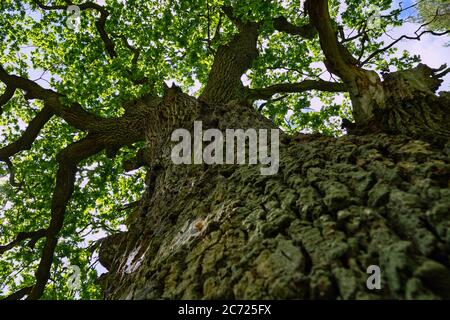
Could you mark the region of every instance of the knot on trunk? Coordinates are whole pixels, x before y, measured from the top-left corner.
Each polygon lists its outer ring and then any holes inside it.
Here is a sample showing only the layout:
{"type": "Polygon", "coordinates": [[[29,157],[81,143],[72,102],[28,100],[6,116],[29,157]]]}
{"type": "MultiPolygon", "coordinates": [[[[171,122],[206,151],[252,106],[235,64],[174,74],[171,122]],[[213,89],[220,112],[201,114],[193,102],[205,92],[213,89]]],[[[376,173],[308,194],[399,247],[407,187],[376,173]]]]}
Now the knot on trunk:
{"type": "Polygon", "coordinates": [[[384,81],[377,87],[368,73],[362,73],[360,78],[357,78],[357,85],[360,95],[351,94],[354,107],[353,114],[357,123],[343,122],[343,126],[347,129],[348,133],[362,135],[369,133],[382,132],[396,134],[401,134],[441,144],[449,140],[450,136],[450,127],[447,119],[450,106],[448,94],[442,93],[437,97],[436,92],[442,82],[441,78],[450,71],[445,64],[436,70],[423,64],[419,64],[416,68],[399,71],[383,75],[384,81]]]}
{"type": "Polygon", "coordinates": [[[419,64],[416,68],[394,72],[384,75],[384,80],[383,85],[386,95],[387,100],[397,101],[406,100],[412,100],[419,96],[434,95],[444,80],[440,79],[450,71],[444,63],[440,68],[436,69],[431,68],[424,64],[419,64]]]}

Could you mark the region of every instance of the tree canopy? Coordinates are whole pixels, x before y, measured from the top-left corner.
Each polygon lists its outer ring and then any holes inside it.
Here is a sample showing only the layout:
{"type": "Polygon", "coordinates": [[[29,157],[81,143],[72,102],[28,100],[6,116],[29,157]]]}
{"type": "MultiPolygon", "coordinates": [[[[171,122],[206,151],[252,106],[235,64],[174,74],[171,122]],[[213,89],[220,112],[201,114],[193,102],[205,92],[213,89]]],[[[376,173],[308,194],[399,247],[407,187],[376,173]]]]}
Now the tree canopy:
{"type": "MultiPolygon", "coordinates": [[[[197,97],[204,94],[217,53],[245,28],[257,27],[257,54],[242,79],[253,107],[287,132],[310,132],[336,136],[346,133],[341,126],[342,119],[352,120],[351,103],[343,82],[325,67],[323,50],[310,17],[300,1],[241,0],[162,0],[158,1],[122,0],[87,1],[41,0],[1,0],[0,11],[0,296],[5,297],[13,293],[20,297],[28,293],[37,281],[42,284],[43,293],[36,296],[46,299],[99,298],[101,294],[96,280],[98,276],[98,239],[122,229],[127,215],[139,199],[144,187],[145,169],[128,170],[123,164],[132,159],[144,142],[142,134],[128,135],[129,119],[140,121],[126,106],[147,96],[155,97],[164,95],[164,84],[174,82],[184,91],[197,97]],[[81,287],[74,291],[69,284],[73,265],[81,269],[81,287]],[[59,220],[58,210],[65,210],[64,221],[59,220]],[[42,270],[51,269],[49,280],[42,270]]],[[[427,34],[448,35],[448,3],[441,1],[443,9],[436,18],[427,2],[418,2],[406,7],[391,0],[331,0],[329,4],[332,26],[339,42],[356,60],[354,64],[380,73],[411,68],[422,60],[413,52],[397,52],[395,45],[401,40],[417,41],[427,34]],[[392,28],[399,27],[408,19],[403,13],[412,7],[418,8],[424,23],[416,33],[392,39],[388,36],[392,28]]]]}
{"type": "Polygon", "coordinates": [[[420,21],[428,26],[429,29],[433,30],[437,30],[444,31],[450,29],[450,2],[443,0],[435,0],[431,1],[421,1],[418,6],[418,12],[420,17],[420,21]]]}

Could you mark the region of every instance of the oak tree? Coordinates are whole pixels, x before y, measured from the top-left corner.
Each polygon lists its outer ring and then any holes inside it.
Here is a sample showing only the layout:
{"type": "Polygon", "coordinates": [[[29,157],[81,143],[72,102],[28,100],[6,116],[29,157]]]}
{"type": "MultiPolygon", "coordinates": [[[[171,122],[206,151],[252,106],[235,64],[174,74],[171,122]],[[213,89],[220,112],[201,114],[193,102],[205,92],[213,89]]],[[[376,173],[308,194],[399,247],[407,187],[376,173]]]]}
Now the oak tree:
{"type": "Polygon", "coordinates": [[[428,28],[425,21],[415,33],[389,40],[389,29],[403,25],[406,7],[396,7],[393,1],[319,0],[294,1],[166,0],[155,1],[121,0],[89,1],[3,0],[0,6],[0,141],[0,191],[0,293],[5,299],[104,298],[150,299],[155,298],[310,298],[450,298],[450,148],[449,93],[436,93],[450,68],[423,65],[414,53],[396,53],[399,41],[417,41],[428,35],[446,36],[450,30],[428,28]],[[276,175],[261,176],[257,165],[175,165],[170,159],[172,131],[180,127],[191,131],[194,121],[202,121],[204,128],[281,129],[280,168],[276,175]],[[380,266],[382,290],[366,288],[367,267],[380,266]],[[71,265],[81,269],[81,287],[75,289],[70,285],[71,265]],[[99,262],[109,271],[98,278],[99,262]]]}

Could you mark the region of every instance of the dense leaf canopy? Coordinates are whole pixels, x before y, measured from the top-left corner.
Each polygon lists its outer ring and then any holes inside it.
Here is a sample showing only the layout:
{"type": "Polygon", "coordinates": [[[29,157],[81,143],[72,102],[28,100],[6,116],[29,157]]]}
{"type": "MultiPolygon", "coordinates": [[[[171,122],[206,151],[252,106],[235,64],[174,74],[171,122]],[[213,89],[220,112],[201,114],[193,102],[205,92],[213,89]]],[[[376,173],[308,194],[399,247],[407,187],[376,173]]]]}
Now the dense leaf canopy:
{"type": "MultiPolygon", "coordinates": [[[[51,88],[61,94],[65,105],[77,103],[92,114],[103,117],[121,117],[124,113],[123,103],[149,93],[162,94],[164,81],[177,83],[184,91],[198,96],[205,86],[218,48],[229,41],[237,31],[233,23],[223,10],[224,6],[231,6],[235,16],[244,21],[261,21],[258,43],[259,55],[243,79],[244,85],[255,89],[282,83],[296,83],[306,80],[338,81],[323,66],[324,57],[317,37],[303,38],[292,32],[283,32],[277,26],[280,16],[292,26],[306,25],[309,19],[299,1],[240,0],[170,0],[150,1],[144,0],[66,1],[2,0],[0,6],[0,64],[8,74],[30,79],[45,88],[51,88]],[[79,20],[66,8],[72,3],[81,7],[79,20]]],[[[76,176],[75,189],[68,205],[54,258],[50,280],[43,295],[45,299],[98,298],[102,295],[95,281],[101,269],[98,265],[96,240],[121,229],[132,204],[138,200],[143,189],[144,169],[125,173],[122,167],[123,161],[131,157],[143,142],[138,142],[120,149],[114,158],[100,153],[83,161],[76,176]],[[82,287],[73,291],[68,284],[71,264],[81,267],[82,287]]],[[[0,246],[10,243],[22,232],[45,229],[49,223],[52,197],[58,165],[57,154],[68,145],[85,137],[86,133],[56,116],[46,123],[29,149],[0,161],[0,246]]],[[[388,47],[395,40],[385,36],[392,28],[401,26],[408,17],[402,7],[392,0],[332,0],[329,6],[339,39],[356,58],[368,68],[381,72],[407,69],[420,61],[420,57],[408,52],[397,52],[394,46],[388,47]]],[[[342,135],[341,118],[351,119],[350,104],[347,94],[313,91],[280,93],[254,102],[254,107],[287,131],[318,132],[329,135],[342,135]]],[[[0,297],[33,285],[44,242],[41,238],[36,243],[24,241],[0,254],[0,297]]],[[[5,100],[8,88],[0,81],[0,115],[0,149],[19,139],[27,126],[45,107],[40,99],[28,99],[25,90],[15,90],[11,99],[5,100]]],[[[439,19],[438,30],[448,29],[448,19],[439,19]]],[[[430,19],[429,9],[423,18],[430,19]]]]}

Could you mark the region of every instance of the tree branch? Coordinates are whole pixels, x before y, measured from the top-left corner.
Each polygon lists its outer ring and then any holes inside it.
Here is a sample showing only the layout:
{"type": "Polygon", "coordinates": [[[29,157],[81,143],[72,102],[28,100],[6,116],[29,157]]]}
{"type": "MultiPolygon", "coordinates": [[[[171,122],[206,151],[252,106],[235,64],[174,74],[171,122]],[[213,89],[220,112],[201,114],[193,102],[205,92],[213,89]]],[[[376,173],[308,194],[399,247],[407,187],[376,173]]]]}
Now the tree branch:
{"type": "Polygon", "coordinates": [[[25,99],[39,99],[44,101],[46,107],[47,107],[56,115],[62,118],[70,125],[82,131],[92,131],[101,130],[104,122],[110,123],[112,119],[106,119],[90,113],[82,108],[80,104],[74,103],[69,107],[64,107],[60,100],[64,96],[50,89],[45,89],[38,84],[28,79],[14,75],[9,75],[4,68],[0,64],[0,80],[8,86],[25,91],[25,99]]]}
{"type": "MultiPolygon", "coordinates": [[[[112,59],[117,56],[115,49],[115,45],[105,30],[105,26],[109,13],[104,7],[94,2],[86,2],[76,5],[82,10],[97,10],[100,14],[99,19],[95,21],[96,28],[105,46],[105,50],[112,59]]],[[[40,8],[44,10],[67,10],[68,6],[74,4],[70,1],[67,1],[68,5],[60,5],[50,6],[42,4],[39,0],[33,0],[34,3],[40,8]]]]}
{"type": "MultiPolygon", "coordinates": [[[[115,58],[117,55],[115,48],[115,44],[111,36],[107,33],[105,29],[106,21],[109,15],[109,11],[104,7],[94,2],[87,2],[76,5],[82,10],[94,10],[99,11],[100,15],[99,19],[95,21],[96,28],[98,32],[100,37],[104,44],[106,53],[110,56],[111,59],[115,58]]],[[[124,40],[124,45],[133,53],[132,64],[132,70],[127,70],[130,77],[132,83],[136,85],[141,85],[146,84],[149,80],[146,76],[138,79],[133,79],[133,70],[137,65],[138,60],[140,55],[140,50],[131,46],[123,36],[119,36],[124,40]]],[[[68,6],[74,4],[70,1],[65,1],[69,4],[65,5],[60,5],[50,6],[42,4],[39,0],[32,0],[39,7],[44,10],[67,10],[68,6]]]]}
{"type": "MultiPolygon", "coordinates": [[[[32,289],[22,295],[22,291],[15,293],[9,297],[22,297],[28,293],[27,299],[39,299],[42,295],[46,284],[50,276],[50,272],[54,254],[58,239],[58,235],[63,225],[66,206],[73,192],[77,167],[80,162],[112,146],[119,148],[124,145],[133,143],[144,138],[144,130],[145,120],[141,119],[142,115],[138,117],[111,119],[117,121],[116,125],[110,127],[106,126],[103,132],[89,135],[85,138],[68,146],[57,157],[59,165],[55,187],[53,193],[51,208],[51,218],[49,226],[45,231],[45,235],[46,239],[37,271],[36,272],[36,282],[32,289]]],[[[39,239],[34,239],[38,236],[36,231],[36,235],[31,233],[18,235],[15,241],[5,246],[4,252],[10,247],[16,245],[25,238],[32,238],[28,245],[33,245],[39,239]]],[[[39,236],[43,237],[42,230],[39,230],[39,236]]]]}
{"type": "Polygon", "coordinates": [[[36,242],[40,239],[46,236],[47,230],[45,229],[39,229],[39,230],[28,232],[22,232],[18,233],[15,239],[9,243],[0,247],[0,255],[1,255],[7,251],[19,245],[23,240],[30,239],[28,246],[32,247],[33,248],[36,242]]]}
{"type": "Polygon", "coordinates": [[[19,188],[23,185],[20,183],[15,181],[15,172],[13,164],[9,158],[4,161],[6,163],[8,172],[9,174],[9,181],[10,185],[16,188],[19,188]]]}
{"type": "Polygon", "coordinates": [[[11,100],[14,95],[15,91],[15,88],[11,86],[7,86],[4,93],[0,96],[0,116],[2,113],[2,109],[1,107],[5,105],[7,102],[11,100]]]}
{"type": "Polygon", "coordinates": [[[58,235],[63,225],[66,206],[73,192],[74,188],[75,178],[77,170],[76,166],[83,160],[101,151],[105,147],[97,138],[88,137],[70,145],[61,152],[58,156],[59,167],[55,186],[52,199],[51,212],[51,220],[46,232],[46,239],[38,268],[36,272],[36,282],[26,299],[39,299],[42,295],[46,284],[50,276],[50,271],[53,260],[54,253],[58,239],[58,235]]]}
{"type": "MultiPolygon", "coordinates": [[[[107,145],[121,146],[138,141],[143,139],[144,135],[142,128],[145,124],[145,119],[142,114],[133,114],[117,118],[105,118],[92,114],[85,110],[77,103],[73,103],[68,107],[63,106],[60,99],[64,96],[50,89],[45,89],[36,83],[28,79],[13,75],[9,75],[0,64],[0,81],[12,87],[24,90],[26,99],[38,99],[43,100],[46,108],[75,128],[88,132],[91,136],[95,135],[107,145]]],[[[0,149],[0,156],[10,155],[13,151],[20,150],[21,143],[24,142],[26,147],[35,137],[49,115],[47,109],[46,112],[40,115],[26,133],[22,141],[7,148],[7,150],[0,149]]]]}
{"type": "Polygon", "coordinates": [[[25,287],[15,292],[8,296],[1,300],[19,300],[21,299],[28,294],[32,290],[33,286],[28,286],[30,287],[25,287]]]}
{"type": "Polygon", "coordinates": [[[389,49],[399,42],[404,39],[415,40],[420,40],[421,37],[425,34],[431,34],[437,36],[441,36],[450,33],[450,29],[442,32],[437,32],[430,30],[425,30],[415,36],[416,37],[412,36],[403,35],[388,45],[375,51],[371,54],[370,53],[369,57],[360,63],[359,66],[363,66],[366,64],[375,57],[389,49]]]}
{"type": "Polygon", "coordinates": [[[220,46],[217,50],[207,83],[204,90],[200,96],[201,99],[209,103],[224,104],[235,99],[241,99],[244,91],[243,85],[241,81],[241,77],[251,66],[258,53],[257,47],[258,31],[260,24],[255,22],[244,22],[235,16],[231,7],[224,7],[223,11],[236,26],[239,32],[232,39],[228,44],[220,46]]]}
{"type": "Polygon", "coordinates": [[[266,102],[261,104],[258,108],[258,112],[260,112],[261,113],[266,106],[275,102],[277,102],[283,100],[287,97],[287,94],[279,96],[275,99],[273,99],[269,98],[266,102]]]}
{"type": "MultiPolygon", "coordinates": [[[[26,91],[25,98],[30,99],[40,99],[44,100],[45,107],[32,121],[20,139],[14,143],[0,150],[0,158],[10,164],[9,156],[30,147],[42,128],[52,115],[56,114],[75,127],[90,132],[86,138],[70,145],[58,155],[59,168],[57,174],[57,178],[52,200],[50,224],[45,231],[46,239],[36,274],[36,282],[31,290],[25,289],[20,290],[9,297],[22,297],[28,293],[27,299],[39,299],[42,295],[46,284],[50,276],[51,267],[59,233],[63,225],[65,210],[73,191],[77,166],[81,161],[108,148],[118,149],[123,146],[142,140],[145,134],[144,128],[146,119],[142,114],[133,114],[127,117],[115,118],[101,118],[89,113],[76,103],[69,108],[64,107],[59,100],[62,96],[54,91],[42,88],[34,82],[21,77],[10,75],[0,66],[0,79],[8,86],[26,91]]],[[[20,234],[12,243],[5,246],[2,250],[7,250],[11,247],[16,245],[26,236],[33,236],[33,234],[20,234]]],[[[38,240],[32,237],[30,244],[34,244],[38,240]]]]}
{"type": "Polygon", "coordinates": [[[22,151],[30,149],[33,143],[46,123],[50,120],[53,114],[49,107],[44,107],[35,117],[34,119],[30,121],[29,125],[20,138],[11,144],[7,146],[0,149],[0,161],[5,161],[14,155],[22,151]]]}
{"type": "Polygon", "coordinates": [[[347,86],[343,83],[323,81],[323,80],[315,81],[317,80],[305,80],[298,83],[290,83],[276,84],[265,88],[253,89],[247,89],[247,98],[255,100],[262,99],[266,100],[276,94],[281,93],[296,93],[303,92],[311,90],[316,90],[330,92],[344,92],[348,91],[347,86]]]}
{"type": "Polygon", "coordinates": [[[312,39],[317,35],[317,31],[316,30],[312,24],[308,24],[301,26],[297,26],[291,23],[284,17],[278,17],[273,20],[273,25],[276,30],[282,32],[287,33],[291,35],[297,35],[307,39],[312,39]]]}
{"type": "Polygon", "coordinates": [[[354,58],[345,46],[338,42],[337,31],[333,26],[328,7],[328,0],[307,0],[305,4],[308,13],[313,24],[316,28],[319,34],[320,44],[325,57],[325,64],[327,69],[332,73],[340,77],[347,86],[352,102],[352,111],[355,121],[362,127],[368,127],[368,123],[373,119],[373,114],[374,108],[382,108],[385,104],[383,93],[383,89],[380,78],[376,72],[363,69],[358,64],[358,60],[354,58]]]}
{"type": "Polygon", "coordinates": [[[234,12],[233,7],[229,6],[224,6],[223,5],[222,10],[229,19],[234,23],[237,28],[241,31],[250,23],[246,22],[245,22],[234,14],[234,12]]]}
{"type": "Polygon", "coordinates": [[[125,36],[121,36],[121,38],[124,44],[133,54],[131,65],[131,70],[129,73],[129,75],[133,84],[137,85],[141,85],[146,83],[150,81],[147,77],[143,77],[136,79],[134,79],[133,75],[133,71],[137,70],[137,67],[141,51],[139,48],[136,48],[129,44],[128,41],[125,36]]]}
{"type": "Polygon", "coordinates": [[[307,0],[305,3],[306,8],[312,22],[319,34],[320,44],[326,58],[325,64],[328,70],[342,78],[345,82],[352,81],[354,77],[354,73],[352,69],[352,65],[356,65],[356,59],[352,57],[348,50],[343,45],[339,43],[336,35],[336,31],[333,26],[329,13],[328,4],[328,0],[307,0]]]}

